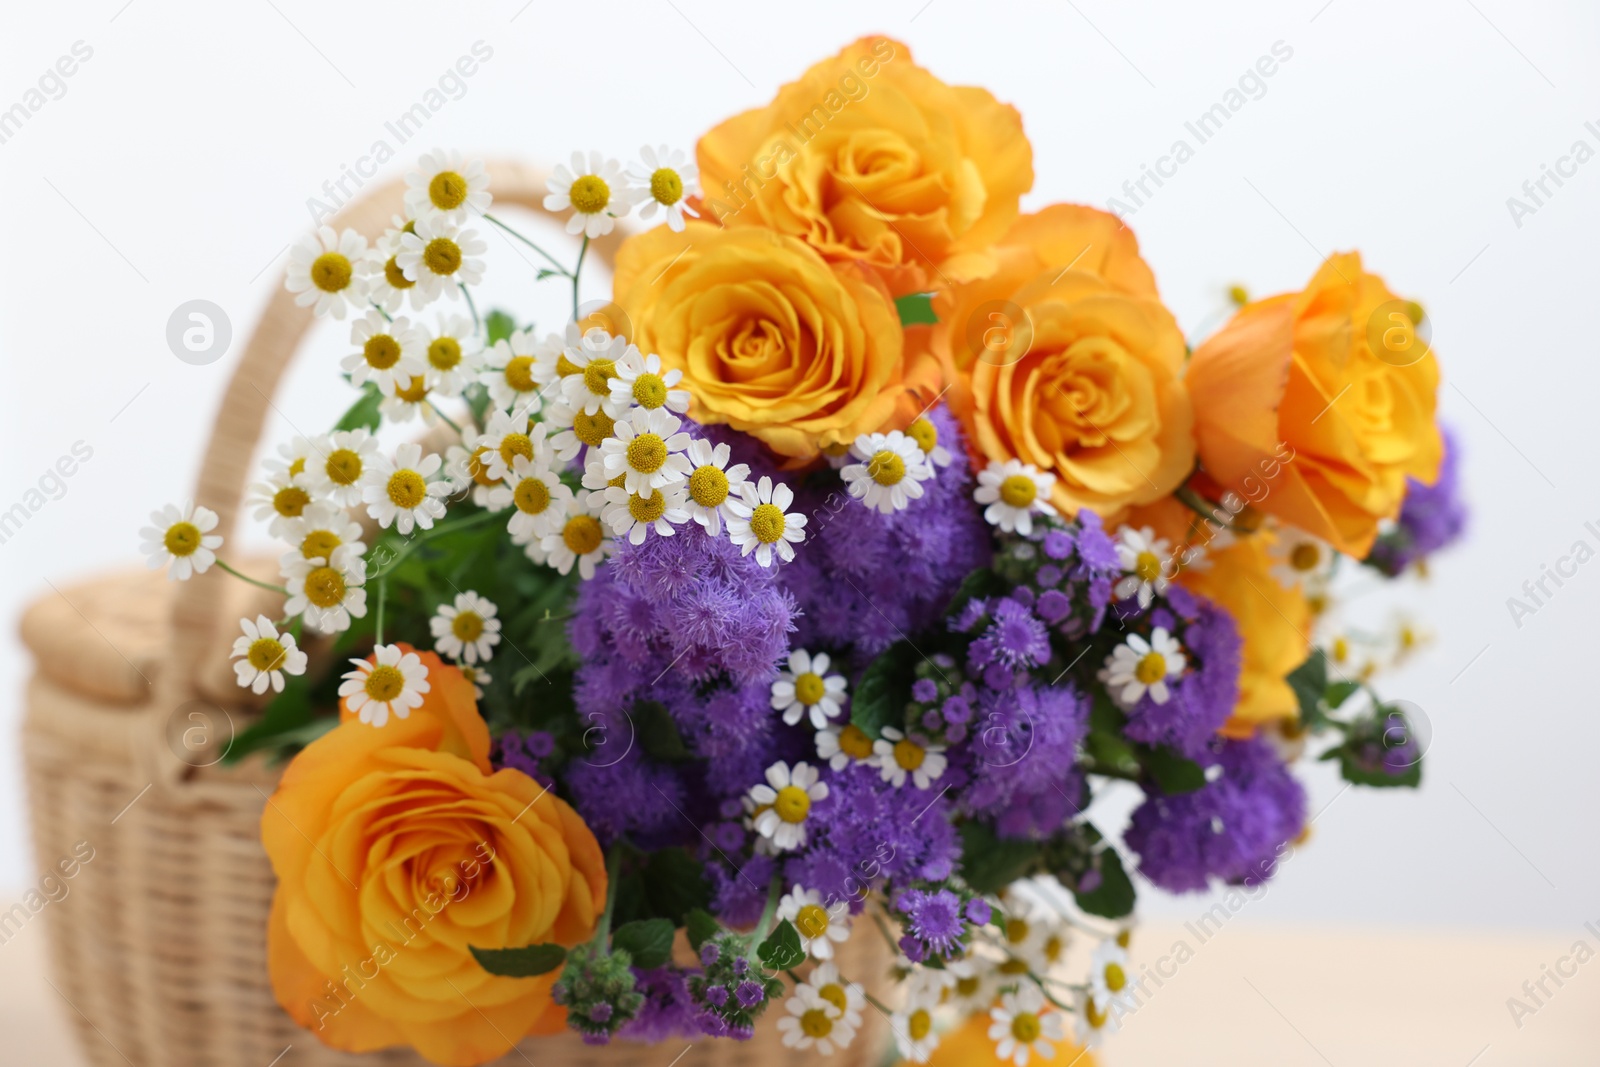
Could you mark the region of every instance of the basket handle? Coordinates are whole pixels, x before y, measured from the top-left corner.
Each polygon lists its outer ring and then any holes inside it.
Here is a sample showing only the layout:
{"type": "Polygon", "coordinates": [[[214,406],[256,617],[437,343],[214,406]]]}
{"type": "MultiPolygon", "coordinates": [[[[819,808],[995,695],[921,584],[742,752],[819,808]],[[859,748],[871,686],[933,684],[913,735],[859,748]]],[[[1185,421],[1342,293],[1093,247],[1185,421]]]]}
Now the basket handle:
{"type": "MultiPolygon", "coordinates": [[[[228,384],[207,445],[193,499],[216,512],[219,522],[216,530],[230,543],[238,528],[238,517],[256,447],[283,375],[316,319],[310,308],[296,305],[294,295],[278,284],[248,342],[228,384]]],[[[170,647],[152,713],[157,717],[154,776],[171,783],[188,768],[167,748],[166,733],[169,712],[196,697],[201,668],[208,658],[223,654],[227,620],[221,617],[226,575],[180,583],[172,605],[170,647]]],[[[352,228],[370,237],[382,232],[401,207],[405,183],[398,177],[372,189],[346,206],[330,224],[337,230],[352,228]]],[[[490,186],[496,205],[514,204],[543,213],[546,170],[522,162],[489,162],[490,186]]],[[[624,233],[617,231],[591,242],[591,253],[610,268],[624,233]]],[[[479,221],[480,232],[493,226],[479,221]]]]}

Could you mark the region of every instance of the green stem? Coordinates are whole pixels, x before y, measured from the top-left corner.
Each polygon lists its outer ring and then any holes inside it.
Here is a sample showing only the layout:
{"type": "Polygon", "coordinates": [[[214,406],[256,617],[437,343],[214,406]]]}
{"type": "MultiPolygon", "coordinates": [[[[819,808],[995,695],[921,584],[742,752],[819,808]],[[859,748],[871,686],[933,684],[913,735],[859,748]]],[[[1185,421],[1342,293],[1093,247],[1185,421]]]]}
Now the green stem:
{"type": "Polygon", "coordinates": [[[380,313],[387,322],[393,322],[392,316],[380,305],[375,302],[371,302],[371,306],[380,313]]]}
{"type": "Polygon", "coordinates": [[[894,1010],[882,1002],[877,998],[863,989],[863,995],[867,1002],[875,1008],[887,1018],[894,1014],[894,1010]]]}
{"type": "Polygon", "coordinates": [[[379,579],[377,583],[377,594],[374,627],[374,640],[376,645],[382,645],[386,599],[387,583],[386,579],[379,579]]]}
{"type": "Polygon", "coordinates": [[[436,525],[432,530],[411,538],[382,571],[369,576],[369,581],[376,581],[388,576],[420,545],[437,537],[479,525],[496,517],[496,513],[485,511],[454,523],[436,525]]]}
{"type": "Polygon", "coordinates": [[[249,584],[287,596],[289,592],[285,587],[274,585],[254,579],[240,572],[218,557],[215,562],[224,571],[249,584]]]}
{"type": "Polygon", "coordinates": [[[579,279],[590,241],[586,234],[582,242],[576,265],[571,273],[572,286],[573,290],[572,303],[574,322],[578,318],[579,298],[579,279]]]}
{"type": "Polygon", "coordinates": [[[782,892],[783,880],[780,876],[774,875],[770,884],[768,897],[762,914],[754,931],[753,938],[757,944],[764,940],[772,927],[782,892]]]}
{"type": "Polygon", "coordinates": [[[1061,1010],[1071,1013],[1075,1010],[1069,1005],[1056,998],[1047,987],[1046,980],[1030,970],[1027,975],[1038,987],[1049,1002],[1061,1010]]]}
{"type": "Polygon", "coordinates": [[[603,946],[609,935],[617,892],[622,854],[620,845],[614,844],[607,856],[606,864],[608,883],[606,905],[598,924],[593,943],[603,946]]]}
{"type": "Polygon", "coordinates": [[[568,276],[572,274],[561,263],[536,243],[495,217],[486,213],[483,217],[506,233],[527,245],[547,260],[561,276],[568,276]]]}
{"type": "Polygon", "coordinates": [[[467,286],[463,283],[458,283],[461,291],[472,315],[475,335],[481,328],[481,320],[473,298],[467,286]]]}

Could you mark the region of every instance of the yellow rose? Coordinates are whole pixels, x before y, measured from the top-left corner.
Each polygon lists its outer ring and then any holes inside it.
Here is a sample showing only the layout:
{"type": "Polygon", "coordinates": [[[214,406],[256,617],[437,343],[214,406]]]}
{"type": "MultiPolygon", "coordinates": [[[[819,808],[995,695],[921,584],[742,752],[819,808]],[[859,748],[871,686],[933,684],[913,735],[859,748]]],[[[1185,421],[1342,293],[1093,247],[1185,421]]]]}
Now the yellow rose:
{"type": "Polygon", "coordinates": [[[595,838],[572,808],[517,770],[491,771],[487,730],[475,709],[471,683],[431,653],[422,653],[432,687],[422,707],[377,729],[348,718],[294,758],[262,815],[262,837],[279,882],[268,929],[269,969],[277,1000],[289,1015],[330,1047],[360,1053],[406,1044],[437,1064],[468,1067],[501,1057],[525,1034],[554,1032],[564,1025],[564,1012],[549,997],[556,973],[522,980],[491,975],[470,955],[469,946],[496,948],[550,942],[571,946],[591,936],[606,895],[605,863],[595,838]]]}
{"type": "Polygon", "coordinates": [[[802,241],[761,228],[722,228],[699,221],[678,234],[663,226],[628,239],[618,251],[613,298],[632,324],[632,340],[641,350],[658,354],[666,367],[680,369],[693,399],[692,417],[703,423],[725,423],[762,440],[776,452],[799,463],[815,458],[821,447],[853,441],[856,436],[883,428],[909,390],[939,375],[936,363],[929,357],[907,375],[904,335],[896,308],[879,280],[856,264],[829,264],[802,241]]]}
{"type": "Polygon", "coordinates": [[[1127,508],[1157,500],[1182,483],[1194,463],[1193,414],[1181,377],[1187,347],[1175,320],[1157,298],[1153,279],[1132,235],[1110,214],[1072,205],[1058,205],[1019,220],[996,251],[997,270],[988,277],[955,287],[935,297],[934,347],[955,383],[949,400],[966,425],[978,462],[1018,458],[1056,476],[1052,503],[1069,514],[1086,507],[1113,523],[1127,508]]]}
{"type": "MultiPolygon", "coordinates": [[[[992,1022],[988,1013],[980,1012],[969,1017],[961,1024],[942,1036],[926,1063],[926,1067],[1009,1067],[1015,1062],[1011,1059],[1001,1059],[997,1054],[997,1043],[987,1035],[992,1022]]],[[[1055,1059],[1048,1061],[1068,1067],[1095,1067],[1097,1060],[1093,1054],[1068,1039],[1055,1044],[1055,1059]]]]}
{"type": "Polygon", "coordinates": [[[1233,321],[1194,353],[1185,379],[1194,402],[1200,462],[1216,483],[1249,496],[1256,506],[1360,559],[1369,552],[1381,521],[1399,515],[1408,475],[1431,485],[1437,478],[1444,445],[1435,421],[1438,365],[1427,343],[1416,331],[1421,309],[1396,297],[1380,278],[1364,271],[1358,253],[1330,257],[1302,292],[1277,296],[1242,308],[1233,321]],[[1258,501],[1246,486],[1287,455],[1291,457],[1258,501]]]}
{"type": "Polygon", "coordinates": [[[981,276],[993,268],[988,250],[1017,216],[1019,197],[1033,185],[1032,154],[1017,111],[980,88],[948,86],[914,63],[906,45],[877,36],[859,40],[782,88],[773,103],[732,117],[700,139],[697,155],[704,196],[701,213],[726,226],[761,226],[804,240],[831,261],[859,261],[879,271],[896,296],[981,276]]]}

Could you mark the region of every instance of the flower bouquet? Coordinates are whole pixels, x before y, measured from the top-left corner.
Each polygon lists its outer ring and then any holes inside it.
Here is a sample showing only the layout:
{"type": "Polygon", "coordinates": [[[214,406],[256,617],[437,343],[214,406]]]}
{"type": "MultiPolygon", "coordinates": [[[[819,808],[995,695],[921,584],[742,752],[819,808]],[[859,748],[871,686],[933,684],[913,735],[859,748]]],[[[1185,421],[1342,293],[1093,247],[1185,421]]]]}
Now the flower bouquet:
{"type": "MultiPolygon", "coordinates": [[[[1128,229],[1114,215],[1068,203],[1020,213],[1034,174],[1019,114],[981,89],[945,86],[894,41],[855,43],[683,152],[646,147],[633,167],[581,152],[551,174],[546,209],[568,213],[578,252],[564,260],[497,217],[485,167],[441,151],[422,156],[392,229],[374,237],[324,228],[293,248],[286,285],[319,315],[353,320],[343,369],[355,402],[329,433],[284,444],[253,492],[258,514],[285,543],[278,617],[244,618],[233,652],[239,686],[273,697],[232,751],[292,755],[261,824],[278,883],[269,929],[271,978],[282,1008],[329,1046],[356,1052],[409,1045],[437,1064],[486,1063],[528,1036],[573,1029],[591,1044],[704,1037],[743,1041],[769,1025],[790,1049],[869,1062],[863,1030],[884,1018],[903,1058],[925,1063],[956,1022],[1016,1066],[1113,1031],[1147,991],[1129,950],[1136,883],[1180,893],[1227,885],[1253,893],[1307,830],[1306,796],[1291,767],[1316,757],[1362,786],[1416,786],[1424,747],[1407,707],[1380,698],[1370,678],[1418,643],[1409,623],[1382,637],[1339,628],[1341,574],[1409,575],[1462,529],[1453,448],[1434,422],[1438,372],[1419,305],[1396,296],[1352,254],[1330,257],[1301,291],[1240,304],[1231,322],[1190,351],[1128,229]],[[490,226],[544,258],[538,284],[571,285],[573,321],[546,332],[473,302],[490,226]],[[589,244],[631,215],[655,224],[621,243],[611,306],[585,317],[577,293],[589,244]],[[1143,794],[1126,827],[1099,824],[1094,799],[1109,788],[1143,794]],[[432,426],[428,438],[380,447],[381,423],[432,426]]],[[[229,570],[205,507],[158,511],[145,548],[178,579],[229,570]]]]}

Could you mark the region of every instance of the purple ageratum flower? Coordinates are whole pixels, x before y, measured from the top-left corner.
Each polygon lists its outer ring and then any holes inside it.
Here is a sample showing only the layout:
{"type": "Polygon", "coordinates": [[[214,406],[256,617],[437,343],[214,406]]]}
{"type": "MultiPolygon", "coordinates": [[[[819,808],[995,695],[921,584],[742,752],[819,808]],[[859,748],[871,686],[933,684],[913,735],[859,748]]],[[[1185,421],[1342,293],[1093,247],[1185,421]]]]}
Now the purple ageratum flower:
{"type": "Polygon", "coordinates": [[[671,1038],[690,1038],[700,1033],[696,1019],[697,1011],[689,994],[684,973],[669,966],[650,970],[635,970],[637,991],[643,995],[644,1000],[635,1017],[620,1030],[618,1036],[647,1043],[655,1043],[671,1038]]]}
{"type": "Polygon", "coordinates": [[[1129,712],[1124,732],[1133,741],[1166,745],[1191,758],[1203,753],[1212,736],[1226,722],[1237,702],[1242,642],[1232,617],[1220,606],[1174,586],[1168,590],[1165,607],[1151,611],[1134,631],[1148,634],[1162,615],[1182,644],[1187,662],[1185,673],[1174,683],[1170,683],[1168,701],[1159,704],[1148,691],[1129,712]],[[1181,627],[1172,612],[1185,616],[1181,627]]]}
{"type": "Polygon", "coordinates": [[[1447,429],[1444,433],[1444,454],[1437,480],[1430,486],[1409,477],[1407,481],[1407,491],[1397,523],[1377,538],[1366,562],[1389,576],[1397,576],[1413,563],[1453,543],[1465,531],[1467,509],[1461,495],[1459,471],[1459,439],[1447,429]]]}
{"type": "Polygon", "coordinates": [[[495,739],[491,754],[491,761],[494,766],[510,768],[521,772],[548,787],[553,786],[553,780],[541,771],[540,761],[551,755],[554,747],[553,736],[546,732],[534,730],[525,732],[510,730],[495,739]]]}
{"type": "Polygon", "coordinates": [[[992,620],[987,629],[968,648],[968,666],[973,672],[981,675],[989,686],[996,689],[1007,688],[1016,673],[1041,664],[1049,659],[1051,648],[1047,628],[1027,605],[1012,596],[994,602],[990,613],[992,620]]]}
{"type": "Polygon", "coordinates": [[[1306,818],[1305,792],[1264,739],[1232,741],[1219,738],[1210,743],[1204,763],[1221,768],[1221,775],[1194,792],[1169,796],[1152,792],[1134,813],[1123,841],[1139,858],[1139,870],[1155,884],[1172,892],[1203,891],[1213,877],[1230,883],[1257,884],[1271,878],[1284,846],[1301,832],[1306,818]]]}
{"type": "Polygon", "coordinates": [[[738,985],[735,991],[735,995],[741,1007],[747,1010],[752,1009],[763,1003],[766,998],[766,991],[762,985],[754,981],[746,980],[738,985]]]}
{"type": "Polygon", "coordinates": [[[930,703],[938,698],[938,684],[932,678],[919,678],[912,684],[912,699],[920,703],[930,703]]]}
{"type": "Polygon", "coordinates": [[[979,897],[975,897],[968,901],[965,910],[966,918],[975,925],[980,926],[988,924],[992,917],[992,909],[986,901],[979,897]]]}
{"type": "Polygon", "coordinates": [[[1083,800],[1084,783],[1076,768],[1077,747],[1088,731],[1090,701],[1071,682],[1064,682],[1055,686],[1039,685],[980,693],[977,718],[969,748],[971,781],[961,795],[959,804],[966,813],[991,820],[1000,836],[1014,838],[1047,837],[1077,813],[1083,800]]]}
{"type": "Polygon", "coordinates": [[[960,896],[947,888],[930,892],[913,888],[901,893],[895,904],[897,910],[906,917],[907,937],[918,945],[918,955],[909,957],[915,962],[930,955],[948,958],[961,950],[961,938],[966,929],[960,896]]]}

